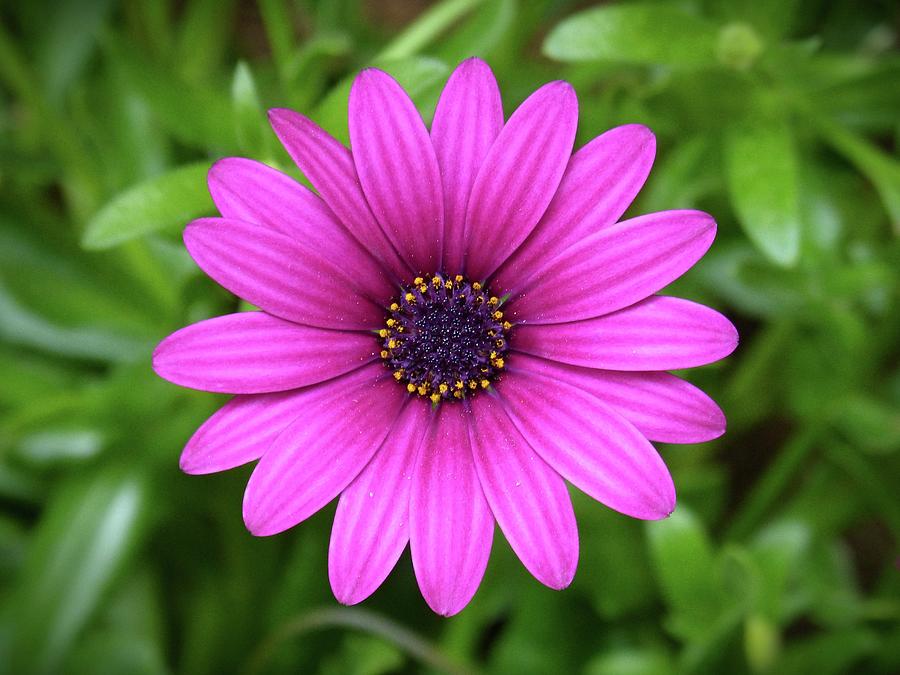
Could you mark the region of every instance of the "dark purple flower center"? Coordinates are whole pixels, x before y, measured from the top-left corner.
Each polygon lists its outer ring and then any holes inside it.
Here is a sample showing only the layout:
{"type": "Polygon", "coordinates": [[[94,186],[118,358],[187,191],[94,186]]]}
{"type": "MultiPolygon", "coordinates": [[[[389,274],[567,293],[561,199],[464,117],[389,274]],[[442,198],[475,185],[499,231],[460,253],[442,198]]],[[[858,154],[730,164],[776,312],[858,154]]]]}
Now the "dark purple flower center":
{"type": "Polygon", "coordinates": [[[453,277],[437,274],[429,278],[417,277],[410,286],[402,288],[400,295],[387,310],[386,326],[378,332],[382,343],[381,356],[397,380],[405,385],[409,393],[427,397],[436,404],[443,400],[460,400],[490,386],[499,376],[506,364],[510,323],[504,320],[500,299],[491,295],[477,282],[470,282],[460,275],[453,277]]]}

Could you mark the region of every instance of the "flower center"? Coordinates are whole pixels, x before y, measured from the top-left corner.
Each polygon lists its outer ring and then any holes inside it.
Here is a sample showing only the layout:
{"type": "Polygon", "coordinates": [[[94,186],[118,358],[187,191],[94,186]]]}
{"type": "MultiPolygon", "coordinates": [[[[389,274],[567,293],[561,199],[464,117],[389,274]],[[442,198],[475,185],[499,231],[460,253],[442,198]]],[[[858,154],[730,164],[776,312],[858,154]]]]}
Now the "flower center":
{"type": "Polygon", "coordinates": [[[499,298],[490,295],[478,282],[470,282],[460,275],[452,277],[436,274],[429,279],[417,277],[410,286],[402,288],[399,298],[389,306],[385,327],[378,332],[382,342],[381,357],[398,382],[405,383],[408,392],[429,397],[434,405],[443,400],[464,399],[496,381],[505,365],[508,349],[507,334],[512,325],[504,320],[499,298]]]}

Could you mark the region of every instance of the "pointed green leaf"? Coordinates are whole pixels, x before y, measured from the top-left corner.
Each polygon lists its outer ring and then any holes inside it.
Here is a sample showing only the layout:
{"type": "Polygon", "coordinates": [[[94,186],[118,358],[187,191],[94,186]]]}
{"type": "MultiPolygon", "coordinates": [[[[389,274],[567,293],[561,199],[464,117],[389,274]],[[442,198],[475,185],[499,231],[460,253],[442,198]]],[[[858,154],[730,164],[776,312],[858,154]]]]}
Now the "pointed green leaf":
{"type": "Polygon", "coordinates": [[[207,189],[206,180],[209,164],[202,162],[181,167],[137,185],[113,198],[88,224],[82,239],[82,245],[89,249],[103,249],[112,247],[134,238],[158,231],[182,226],[195,217],[213,212],[213,205],[207,189]]]}
{"type": "Polygon", "coordinates": [[[612,4],[585,10],[566,19],[551,30],[543,45],[543,52],[551,58],[561,61],[608,61],[641,64],[655,64],[676,67],[694,67],[715,64],[718,32],[716,26],[669,3],[646,2],[648,3],[612,4]]]}
{"type": "Polygon", "coordinates": [[[799,254],[801,231],[797,178],[797,162],[791,129],[785,120],[765,120],[759,119],[733,125],[725,136],[725,165],[730,198],[743,228],[753,243],[771,260],[779,265],[790,266],[796,263],[799,254]]]}

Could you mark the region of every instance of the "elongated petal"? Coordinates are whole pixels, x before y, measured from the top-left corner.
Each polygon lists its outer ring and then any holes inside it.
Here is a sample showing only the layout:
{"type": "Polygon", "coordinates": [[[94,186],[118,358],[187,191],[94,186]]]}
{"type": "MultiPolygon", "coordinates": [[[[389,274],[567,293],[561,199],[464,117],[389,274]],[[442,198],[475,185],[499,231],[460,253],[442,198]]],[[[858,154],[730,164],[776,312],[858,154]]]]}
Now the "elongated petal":
{"type": "Polygon", "coordinates": [[[293,111],[285,109],[271,109],[269,113],[270,123],[287,151],[303,173],[314,186],[329,207],[361,245],[375,257],[398,280],[403,281],[408,278],[410,270],[386,236],[371,211],[362,190],[350,151],[342,144],[309,119],[293,111]]]}
{"type": "Polygon", "coordinates": [[[713,400],[698,388],[686,381],[665,372],[625,372],[594,369],[568,365],[554,361],[517,354],[510,360],[510,368],[542,374],[585,390],[595,395],[611,408],[630,422],[649,440],[671,443],[698,443],[711,440],[724,434],[726,426],[725,416],[713,400]]]}
{"type": "Polygon", "coordinates": [[[339,500],[331,535],[328,563],[329,577],[335,597],[344,604],[355,604],[365,599],[377,589],[390,573],[409,541],[409,500],[416,457],[431,417],[429,408],[418,401],[409,401],[379,450],[362,472],[342,493],[339,500]]]}
{"type": "Polygon", "coordinates": [[[478,396],[471,402],[475,424],[471,427],[471,440],[475,463],[483,490],[495,518],[514,551],[528,570],[542,583],[554,589],[562,589],[570,584],[574,576],[578,559],[578,534],[574,511],[565,482],[530,446],[509,419],[500,402],[491,396],[478,396]]]}
{"type": "Polygon", "coordinates": [[[233,398],[206,421],[193,435],[185,447],[180,459],[180,469],[189,474],[206,474],[227,470],[258,459],[265,453],[278,435],[302,412],[307,397],[302,390],[255,395],[240,395],[233,398]]]}
{"type": "Polygon", "coordinates": [[[194,221],[185,229],[184,240],[190,254],[203,271],[231,292],[271,314],[298,323],[325,328],[364,330],[376,329],[381,322],[384,303],[391,297],[391,291],[380,291],[384,296],[379,304],[363,296],[363,289],[356,290],[358,282],[354,277],[354,267],[345,259],[324,258],[313,248],[302,242],[258,225],[225,219],[206,218],[194,221]]]}
{"type": "Polygon", "coordinates": [[[493,536],[493,519],[474,468],[468,433],[469,416],[461,405],[441,405],[420,450],[414,475],[410,507],[410,542],[413,565],[420,589],[428,605],[437,613],[449,616],[462,610],[475,593],[486,568],[493,536]]]}
{"type": "Polygon", "coordinates": [[[656,450],[634,426],[609,408],[597,397],[573,386],[546,378],[535,373],[509,372],[498,386],[508,413],[529,444],[542,456],[545,461],[566,479],[595,499],[624,514],[641,519],[659,519],[668,516],[675,507],[675,492],[671,476],[656,450]]]}
{"type": "Polygon", "coordinates": [[[349,238],[346,233],[332,234],[334,230],[341,230],[343,226],[339,223],[332,212],[320,198],[288,175],[254,160],[236,157],[229,157],[217,161],[210,169],[208,176],[209,191],[217,208],[223,217],[267,226],[280,233],[300,239],[317,239],[324,234],[349,238]]]}
{"type": "Polygon", "coordinates": [[[615,223],[627,209],[642,187],[650,171],[655,155],[655,138],[651,131],[642,125],[632,124],[614,128],[600,135],[578,150],[571,158],[555,195],[543,217],[528,238],[499,269],[491,286],[503,293],[514,292],[541,267],[544,261],[554,258],[570,246],[615,223]]]}
{"type": "Polygon", "coordinates": [[[517,350],[571,364],[603,369],[631,371],[671,370],[705,365],[725,357],[736,348],[738,340],[736,329],[724,316],[708,307],[679,298],[655,296],[605,316],[562,324],[521,325],[516,331],[515,345],[517,350]]]}
{"type": "Polygon", "coordinates": [[[243,507],[244,521],[251,533],[258,536],[272,535],[290,528],[316,512],[337,496],[362,470],[382,443],[395,421],[406,396],[378,362],[339,378],[302,390],[297,394],[303,403],[300,415],[277,437],[255,468],[245,491],[243,507]]]}
{"type": "Polygon", "coordinates": [[[440,171],[433,147],[423,121],[408,95],[392,77],[380,70],[369,68],[358,75],[351,89],[349,100],[349,127],[354,163],[368,203],[387,236],[416,272],[425,273],[440,270],[443,236],[443,196],[440,171]]]}
{"type": "Polygon", "coordinates": [[[600,316],[626,307],[652,295],[676,279],[696,263],[708,249],[714,239],[716,228],[714,220],[707,214],[696,211],[667,211],[647,215],[620,222],[572,246],[559,256],[545,265],[527,285],[527,289],[513,299],[509,307],[514,318],[532,323],[561,323],[600,316]]]}
{"type": "Polygon", "coordinates": [[[471,58],[462,62],[451,75],[437,104],[431,129],[431,138],[441,172],[444,196],[444,236],[443,269],[454,272],[462,270],[465,247],[465,215],[472,187],[478,171],[504,123],[502,103],[498,86],[491,70],[485,62],[477,58],[471,58]]]}
{"type": "Polygon", "coordinates": [[[153,367],[158,375],[180,385],[206,391],[241,394],[281,391],[313,384],[350,371],[377,357],[377,342],[370,334],[328,330],[300,325],[259,312],[243,312],[202,321],[175,332],[160,343],[153,355],[153,367]]]}
{"type": "Polygon", "coordinates": [[[485,279],[525,240],[543,215],[556,191],[571,155],[578,118],[577,98],[569,83],[558,81],[545,85],[532,94],[512,115],[491,148],[480,169],[473,185],[466,218],[466,234],[468,245],[466,256],[466,272],[471,279],[485,279]]]}

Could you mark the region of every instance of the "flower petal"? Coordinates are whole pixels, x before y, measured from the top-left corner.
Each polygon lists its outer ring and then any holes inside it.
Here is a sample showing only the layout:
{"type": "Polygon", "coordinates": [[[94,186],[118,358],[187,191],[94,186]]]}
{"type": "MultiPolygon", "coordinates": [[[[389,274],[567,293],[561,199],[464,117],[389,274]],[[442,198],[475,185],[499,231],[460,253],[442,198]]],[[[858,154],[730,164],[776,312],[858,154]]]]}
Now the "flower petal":
{"type": "Polygon", "coordinates": [[[349,96],[349,128],[354,163],[367,200],[375,216],[390,240],[416,272],[425,273],[440,270],[443,233],[443,197],[440,169],[424,122],[407,94],[391,76],[380,70],[370,68],[362,71],[355,79],[349,96]]]}
{"type": "MultiPolygon", "coordinates": [[[[335,230],[343,229],[331,211],[321,199],[291,177],[260,162],[238,157],[228,157],[214,163],[208,174],[209,191],[217,208],[223,217],[267,226],[280,233],[300,239],[316,238],[322,230],[330,234],[335,230]]],[[[350,238],[342,230],[343,238],[350,238]]]]}
{"type": "Polygon", "coordinates": [[[483,490],[495,518],[514,551],[525,566],[540,582],[554,589],[562,589],[570,584],[574,576],[578,559],[578,534],[574,511],[565,482],[529,445],[509,419],[500,402],[490,395],[476,396],[471,404],[474,420],[470,435],[475,464],[483,490]]]}
{"type": "Polygon", "coordinates": [[[209,319],[186,327],[170,335],[158,345],[153,356],[153,367],[158,375],[179,385],[212,392],[246,394],[281,391],[310,385],[350,371],[377,357],[377,342],[370,334],[328,330],[300,325],[271,316],[263,312],[243,312],[209,319]]]}
{"type": "Polygon", "coordinates": [[[371,330],[382,323],[384,303],[391,297],[392,290],[360,287],[353,265],[343,258],[325,258],[305,242],[288,237],[261,226],[227,219],[205,218],[191,222],[184,231],[184,240],[190,254],[204,272],[237,296],[278,317],[312,326],[353,330],[371,330]],[[374,302],[372,295],[377,295],[380,302],[374,302]]]}
{"type": "Polygon", "coordinates": [[[667,211],[647,215],[620,222],[570,247],[562,254],[545,265],[509,303],[508,313],[512,318],[530,323],[559,323],[600,316],[626,307],[655,293],[687,271],[707,251],[715,235],[716,225],[710,215],[697,211],[667,211]]]}
{"type": "Polygon", "coordinates": [[[429,407],[411,400],[404,408],[381,448],[365,468],[343,492],[338,503],[329,546],[328,569],[332,589],[338,601],[349,605],[358,603],[370,596],[388,576],[409,541],[409,500],[416,457],[430,419],[429,407]]]}
{"type": "Polygon", "coordinates": [[[302,412],[306,397],[298,391],[289,391],[269,394],[235,396],[207,420],[193,435],[185,447],[180,459],[180,468],[187,474],[206,474],[227,470],[258,459],[265,453],[278,435],[302,412]]]}
{"type": "Polygon", "coordinates": [[[676,506],[674,486],[668,470],[656,450],[633,425],[611,410],[597,397],[573,386],[552,380],[536,373],[520,370],[507,373],[498,388],[510,417],[529,443],[549,465],[577,487],[595,499],[624,514],[641,519],[659,519],[668,516],[676,506]]]}
{"type": "Polygon", "coordinates": [[[466,216],[466,272],[471,279],[485,279],[524,241],[543,215],[556,191],[571,155],[576,130],[578,114],[577,98],[572,87],[567,82],[557,81],[546,84],[529,96],[511,116],[485,158],[473,185],[466,216]]]}
{"type": "Polygon", "coordinates": [[[396,280],[404,281],[408,278],[410,270],[390,242],[372,213],[361,187],[350,151],[341,143],[304,116],[287,109],[271,109],[269,113],[270,123],[285,148],[302,172],[314,186],[325,202],[358,242],[389,270],[396,280]]]}
{"type": "Polygon", "coordinates": [[[675,297],[655,296],[605,316],[562,324],[521,325],[516,329],[515,346],[517,350],[571,364],[602,369],[633,371],[670,370],[700,366],[722,359],[734,351],[738,342],[737,330],[723,315],[703,305],[675,297]]]}
{"type": "Polygon", "coordinates": [[[542,261],[551,259],[572,245],[615,223],[626,210],[642,187],[650,171],[655,155],[655,137],[649,129],[641,125],[629,124],[612,129],[595,138],[576,152],[569,162],[559,186],[546,212],[529,237],[499,269],[492,282],[492,287],[504,293],[514,292],[541,267],[542,261]]]}
{"type": "Polygon", "coordinates": [[[302,390],[296,394],[302,403],[300,414],[275,440],[255,468],[245,491],[243,507],[244,521],[251,533],[258,536],[273,535],[294,526],[320,509],[337,496],[362,470],[375,453],[393,425],[406,398],[405,392],[389,376],[379,362],[332,380],[302,390]]]}
{"type": "Polygon", "coordinates": [[[465,216],[471,190],[478,171],[504,123],[502,103],[496,80],[489,66],[479,58],[469,58],[461,63],[451,75],[437,104],[431,129],[431,138],[442,175],[444,199],[444,236],[443,269],[454,273],[463,269],[463,259],[465,248],[465,216]]]}
{"type": "Polygon", "coordinates": [[[474,468],[468,433],[469,416],[461,405],[441,405],[420,450],[414,474],[410,507],[410,542],[413,565],[420,589],[428,605],[439,614],[449,616],[460,612],[474,595],[485,571],[493,537],[493,519],[474,468]]]}
{"type": "Polygon", "coordinates": [[[510,361],[510,369],[526,369],[581,388],[597,396],[607,405],[630,422],[649,440],[671,443],[698,443],[711,440],[724,434],[726,426],[725,416],[713,400],[698,388],[686,381],[665,372],[622,372],[579,367],[517,353],[510,361]]]}

